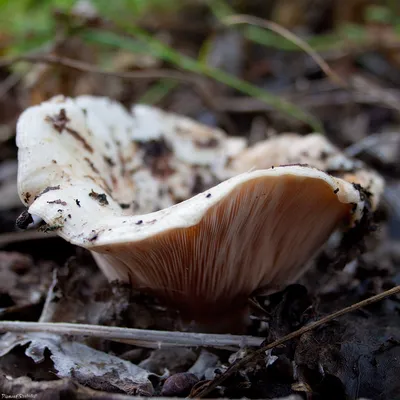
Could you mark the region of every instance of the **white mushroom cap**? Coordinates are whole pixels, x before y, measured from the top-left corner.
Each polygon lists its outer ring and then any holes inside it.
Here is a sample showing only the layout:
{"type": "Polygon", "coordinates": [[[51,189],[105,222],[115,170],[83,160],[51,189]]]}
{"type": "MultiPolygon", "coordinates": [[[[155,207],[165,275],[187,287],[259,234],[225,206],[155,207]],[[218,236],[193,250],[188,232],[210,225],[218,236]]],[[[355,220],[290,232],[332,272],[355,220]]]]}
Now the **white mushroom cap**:
{"type": "Polygon", "coordinates": [[[222,159],[216,159],[216,151],[223,153],[230,157],[234,156],[245,148],[246,142],[241,138],[227,137],[225,133],[218,129],[209,127],[184,116],[179,116],[173,113],[168,113],[154,107],[145,105],[136,105],[131,109],[134,117],[135,133],[135,140],[140,140],[159,139],[163,137],[171,143],[174,154],[178,159],[189,164],[206,165],[218,165],[222,159]]]}
{"type": "Polygon", "coordinates": [[[305,136],[301,136],[293,133],[287,133],[260,142],[244,150],[235,156],[230,165],[229,168],[231,174],[237,174],[255,168],[259,169],[264,168],[270,168],[274,166],[292,164],[306,164],[324,171],[337,177],[342,178],[352,183],[359,184],[370,193],[370,200],[373,208],[376,208],[378,204],[384,189],[384,179],[377,173],[369,168],[361,161],[347,156],[331,143],[323,135],[316,133],[305,136]]]}
{"type": "Polygon", "coordinates": [[[319,249],[333,231],[344,222],[350,226],[362,217],[365,207],[365,199],[351,183],[314,168],[302,166],[286,166],[247,172],[233,177],[193,197],[186,185],[197,174],[212,184],[217,179],[214,169],[219,170],[241,146],[238,140],[231,141],[223,132],[203,127],[192,121],[172,115],[165,115],[172,120],[163,125],[163,112],[149,108],[143,106],[135,108],[133,116],[118,104],[107,99],[84,96],[74,100],[58,98],[26,110],[19,119],[17,129],[17,142],[19,149],[19,169],[18,182],[20,197],[29,207],[29,212],[40,217],[64,239],[90,250],[108,278],[129,281],[136,287],[149,291],[176,305],[191,316],[200,317],[210,313],[210,305],[215,314],[222,313],[234,304],[244,302],[255,290],[267,287],[275,289],[294,281],[302,273],[307,262],[319,249]],[[176,203],[175,193],[180,190],[187,200],[165,207],[155,207],[158,197],[166,197],[165,203],[176,203]],[[130,204],[140,198],[137,209],[122,207],[121,202],[130,204]],[[145,150],[148,145],[162,146],[149,155],[145,150]],[[213,146],[197,145],[203,137],[213,146]],[[189,150],[197,153],[193,160],[186,154],[189,150]],[[148,202],[152,208],[163,208],[149,213],[148,202]],[[152,197],[143,199],[143,193],[150,192],[152,197]],[[161,162],[161,172],[153,163],[161,162]],[[137,179],[144,171],[147,179],[137,179]],[[162,188],[166,193],[157,193],[162,188]]]}

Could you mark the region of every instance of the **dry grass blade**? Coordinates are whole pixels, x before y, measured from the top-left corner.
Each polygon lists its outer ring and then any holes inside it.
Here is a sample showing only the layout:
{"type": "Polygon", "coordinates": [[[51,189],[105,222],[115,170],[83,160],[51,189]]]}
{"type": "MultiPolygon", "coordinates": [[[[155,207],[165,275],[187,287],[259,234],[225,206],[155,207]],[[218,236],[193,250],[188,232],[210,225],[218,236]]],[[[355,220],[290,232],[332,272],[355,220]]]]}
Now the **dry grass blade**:
{"type": "Polygon", "coordinates": [[[184,82],[194,83],[195,79],[191,77],[187,74],[176,71],[163,69],[145,70],[126,72],[121,72],[109,71],[81,61],[65,57],[62,57],[50,54],[27,54],[9,58],[4,58],[0,59],[0,67],[9,66],[19,62],[37,63],[41,63],[64,66],[79,71],[99,74],[109,76],[119,77],[125,79],[157,79],[164,78],[173,79],[184,82]]]}
{"type": "Polygon", "coordinates": [[[51,64],[69,68],[77,71],[90,73],[130,80],[135,79],[165,79],[174,80],[192,86],[207,106],[214,111],[220,120],[232,134],[236,134],[236,128],[228,116],[220,111],[218,106],[212,97],[202,83],[201,78],[194,76],[189,73],[182,72],[166,69],[160,69],[146,70],[123,72],[109,71],[88,63],[66,57],[62,57],[51,54],[27,54],[9,58],[0,58],[0,67],[9,66],[19,62],[51,64]]]}
{"type": "Polygon", "coordinates": [[[109,340],[121,342],[146,347],[156,348],[177,346],[231,348],[239,348],[247,346],[254,347],[260,346],[264,339],[256,337],[224,334],[212,334],[185,332],[169,331],[161,331],[94,325],[83,324],[61,323],[26,322],[16,321],[0,321],[0,331],[5,332],[25,333],[34,332],[39,332],[63,335],[94,337],[109,340]]]}
{"type": "Polygon", "coordinates": [[[272,21],[248,15],[233,15],[223,19],[222,22],[228,25],[245,24],[253,25],[270,30],[276,33],[295,44],[309,55],[332,81],[343,88],[347,88],[348,84],[334,71],[330,67],[322,57],[306,42],[282,26],[272,21]]]}
{"type": "Polygon", "coordinates": [[[205,387],[201,389],[192,396],[192,393],[190,397],[201,398],[205,397],[213,390],[236,372],[242,367],[256,358],[263,355],[267,351],[272,349],[290,340],[298,337],[334,319],[379,301],[389,296],[400,293],[400,285],[391,289],[357,303],[326,316],[315,322],[301,328],[269,344],[262,347],[235,363],[221,375],[212,381],[205,387]]]}

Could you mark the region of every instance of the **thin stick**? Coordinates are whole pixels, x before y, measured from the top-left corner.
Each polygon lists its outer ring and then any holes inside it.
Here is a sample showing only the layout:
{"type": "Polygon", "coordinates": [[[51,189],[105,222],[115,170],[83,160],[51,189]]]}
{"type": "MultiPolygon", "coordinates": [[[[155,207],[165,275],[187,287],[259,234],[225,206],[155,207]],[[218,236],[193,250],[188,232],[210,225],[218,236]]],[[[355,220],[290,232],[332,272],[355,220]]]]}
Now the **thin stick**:
{"type": "Polygon", "coordinates": [[[64,66],[79,71],[117,77],[125,79],[173,79],[185,82],[193,83],[195,79],[187,74],[176,71],[164,69],[146,70],[123,72],[109,71],[81,61],[65,57],[62,57],[51,54],[27,54],[9,58],[4,58],[0,59],[0,67],[9,66],[19,62],[37,63],[41,63],[64,66]]]}
{"type": "Polygon", "coordinates": [[[32,240],[38,240],[54,238],[58,236],[56,232],[50,232],[46,233],[33,230],[27,230],[29,231],[15,232],[11,232],[0,234],[0,247],[13,243],[32,240]]]}
{"type": "Polygon", "coordinates": [[[183,83],[192,85],[194,89],[203,100],[207,107],[213,110],[220,120],[232,134],[236,134],[236,129],[229,117],[224,113],[220,111],[218,105],[210,94],[207,89],[202,83],[201,78],[187,73],[166,69],[159,69],[122,72],[111,71],[99,68],[94,65],[77,60],[65,57],[61,57],[53,54],[27,54],[9,58],[0,58],[0,67],[9,66],[19,62],[38,63],[42,63],[62,66],[79,71],[115,77],[128,80],[137,79],[172,79],[183,83]]]}
{"type": "Polygon", "coordinates": [[[238,348],[246,346],[257,347],[263,342],[263,338],[248,336],[244,336],[224,334],[212,334],[170,331],[160,331],[95,325],[64,323],[52,323],[9,321],[0,321],[0,332],[7,332],[25,333],[30,332],[39,332],[63,335],[82,336],[93,337],[116,341],[154,348],[179,346],[202,347],[217,347],[221,348],[232,347],[238,348]]]}
{"type": "Polygon", "coordinates": [[[221,375],[212,381],[205,387],[198,392],[193,394],[193,397],[201,398],[207,395],[218,386],[235,373],[242,367],[256,358],[265,354],[265,352],[286,342],[312,330],[334,319],[374,303],[394,294],[400,293],[400,285],[399,285],[391,289],[376,295],[326,316],[315,322],[301,328],[257,350],[235,363],[221,375]]]}
{"type": "Polygon", "coordinates": [[[348,84],[335,72],[330,67],[322,57],[306,42],[282,26],[272,21],[253,16],[239,14],[227,17],[222,20],[222,22],[228,25],[241,24],[246,24],[258,26],[262,28],[268,29],[280,35],[295,44],[309,55],[332,81],[342,87],[347,88],[348,84]]]}

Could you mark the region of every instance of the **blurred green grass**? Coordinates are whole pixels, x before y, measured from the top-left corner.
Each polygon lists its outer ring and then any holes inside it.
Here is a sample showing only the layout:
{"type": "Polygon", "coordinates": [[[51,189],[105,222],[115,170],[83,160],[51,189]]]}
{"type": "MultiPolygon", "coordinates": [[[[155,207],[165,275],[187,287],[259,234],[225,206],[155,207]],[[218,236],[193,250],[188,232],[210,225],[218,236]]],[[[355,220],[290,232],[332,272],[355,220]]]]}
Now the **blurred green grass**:
{"type": "MultiPolygon", "coordinates": [[[[110,20],[126,34],[83,28],[78,31],[82,38],[102,48],[112,47],[139,53],[148,53],[182,70],[206,76],[249,96],[259,99],[280,111],[310,125],[315,131],[323,131],[320,122],[299,107],[259,88],[237,77],[207,65],[204,51],[208,50],[205,46],[200,51],[197,59],[185,56],[152,36],[144,30],[139,28],[135,22],[148,15],[163,15],[176,13],[184,6],[192,3],[187,0],[166,1],[162,0],[95,0],[91,2],[101,17],[110,20]]],[[[3,55],[14,55],[37,49],[53,41],[59,24],[54,11],[59,10],[67,14],[71,12],[77,2],[73,0],[20,0],[16,1],[0,0],[0,36],[9,38],[9,46],[2,49],[3,55]]],[[[323,51],[339,48],[349,41],[362,44],[368,35],[363,26],[353,25],[343,25],[333,32],[308,38],[307,42],[316,50],[323,51]]],[[[300,51],[295,44],[273,32],[253,26],[234,27],[242,33],[246,39],[265,46],[287,51],[300,51]]],[[[371,7],[367,10],[366,18],[371,21],[390,23],[395,27],[400,27],[400,18],[392,13],[392,7],[397,5],[389,0],[387,6],[371,7]]],[[[161,80],[155,83],[143,97],[141,101],[156,103],[177,86],[173,82],[161,80]]],[[[225,17],[236,13],[224,0],[209,0],[207,4],[215,18],[221,21],[225,17]]],[[[68,24],[63,29],[76,33],[68,24]]]]}
{"type": "MultiPolygon", "coordinates": [[[[0,0],[0,33],[15,37],[15,47],[22,46],[25,51],[30,45],[34,47],[53,38],[56,25],[56,20],[53,14],[54,10],[60,10],[69,13],[78,2],[74,0],[0,0]]],[[[188,0],[177,0],[173,1],[159,0],[118,0],[114,1],[102,0],[93,0],[92,3],[102,17],[111,19],[118,23],[118,19],[122,18],[132,22],[152,13],[165,14],[173,14],[192,2],[188,0]]],[[[342,24],[333,32],[306,38],[308,44],[318,51],[325,51],[340,47],[346,39],[361,42],[366,39],[367,33],[365,27],[353,24],[342,24]]],[[[395,32],[400,32],[400,2],[396,0],[385,0],[386,5],[373,5],[366,8],[364,19],[370,22],[378,22],[392,25],[395,32]]],[[[248,26],[240,28],[246,38],[263,45],[287,51],[299,51],[298,47],[293,43],[275,33],[256,27],[248,26]]],[[[216,18],[220,20],[236,12],[224,0],[207,0],[207,4],[216,18]]]]}

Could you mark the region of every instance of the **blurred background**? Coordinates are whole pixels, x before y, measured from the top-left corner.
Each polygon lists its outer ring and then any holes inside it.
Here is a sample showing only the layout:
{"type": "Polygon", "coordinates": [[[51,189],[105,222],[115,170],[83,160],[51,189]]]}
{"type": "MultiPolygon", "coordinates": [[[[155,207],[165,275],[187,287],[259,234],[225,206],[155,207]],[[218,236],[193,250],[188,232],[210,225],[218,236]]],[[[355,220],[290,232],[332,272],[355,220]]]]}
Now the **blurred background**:
{"type": "MultiPolygon", "coordinates": [[[[129,106],[133,103],[148,103],[190,117],[209,125],[222,127],[231,135],[245,135],[251,143],[287,131],[303,133],[318,131],[326,134],[333,143],[378,169],[387,179],[384,207],[389,212],[388,229],[392,238],[399,238],[400,108],[400,4],[397,0],[269,0],[175,0],[91,0],[22,0],[14,1],[0,0],[0,245],[21,250],[21,241],[42,236],[36,232],[16,232],[15,220],[23,209],[16,191],[17,153],[15,142],[15,126],[19,115],[25,108],[60,94],[71,96],[90,94],[111,97],[129,106]]],[[[48,252],[50,258],[59,256],[63,252],[48,252]]],[[[28,251],[34,254],[41,247],[35,246],[28,251]]],[[[59,246],[70,246],[60,240],[59,246]]]]}

